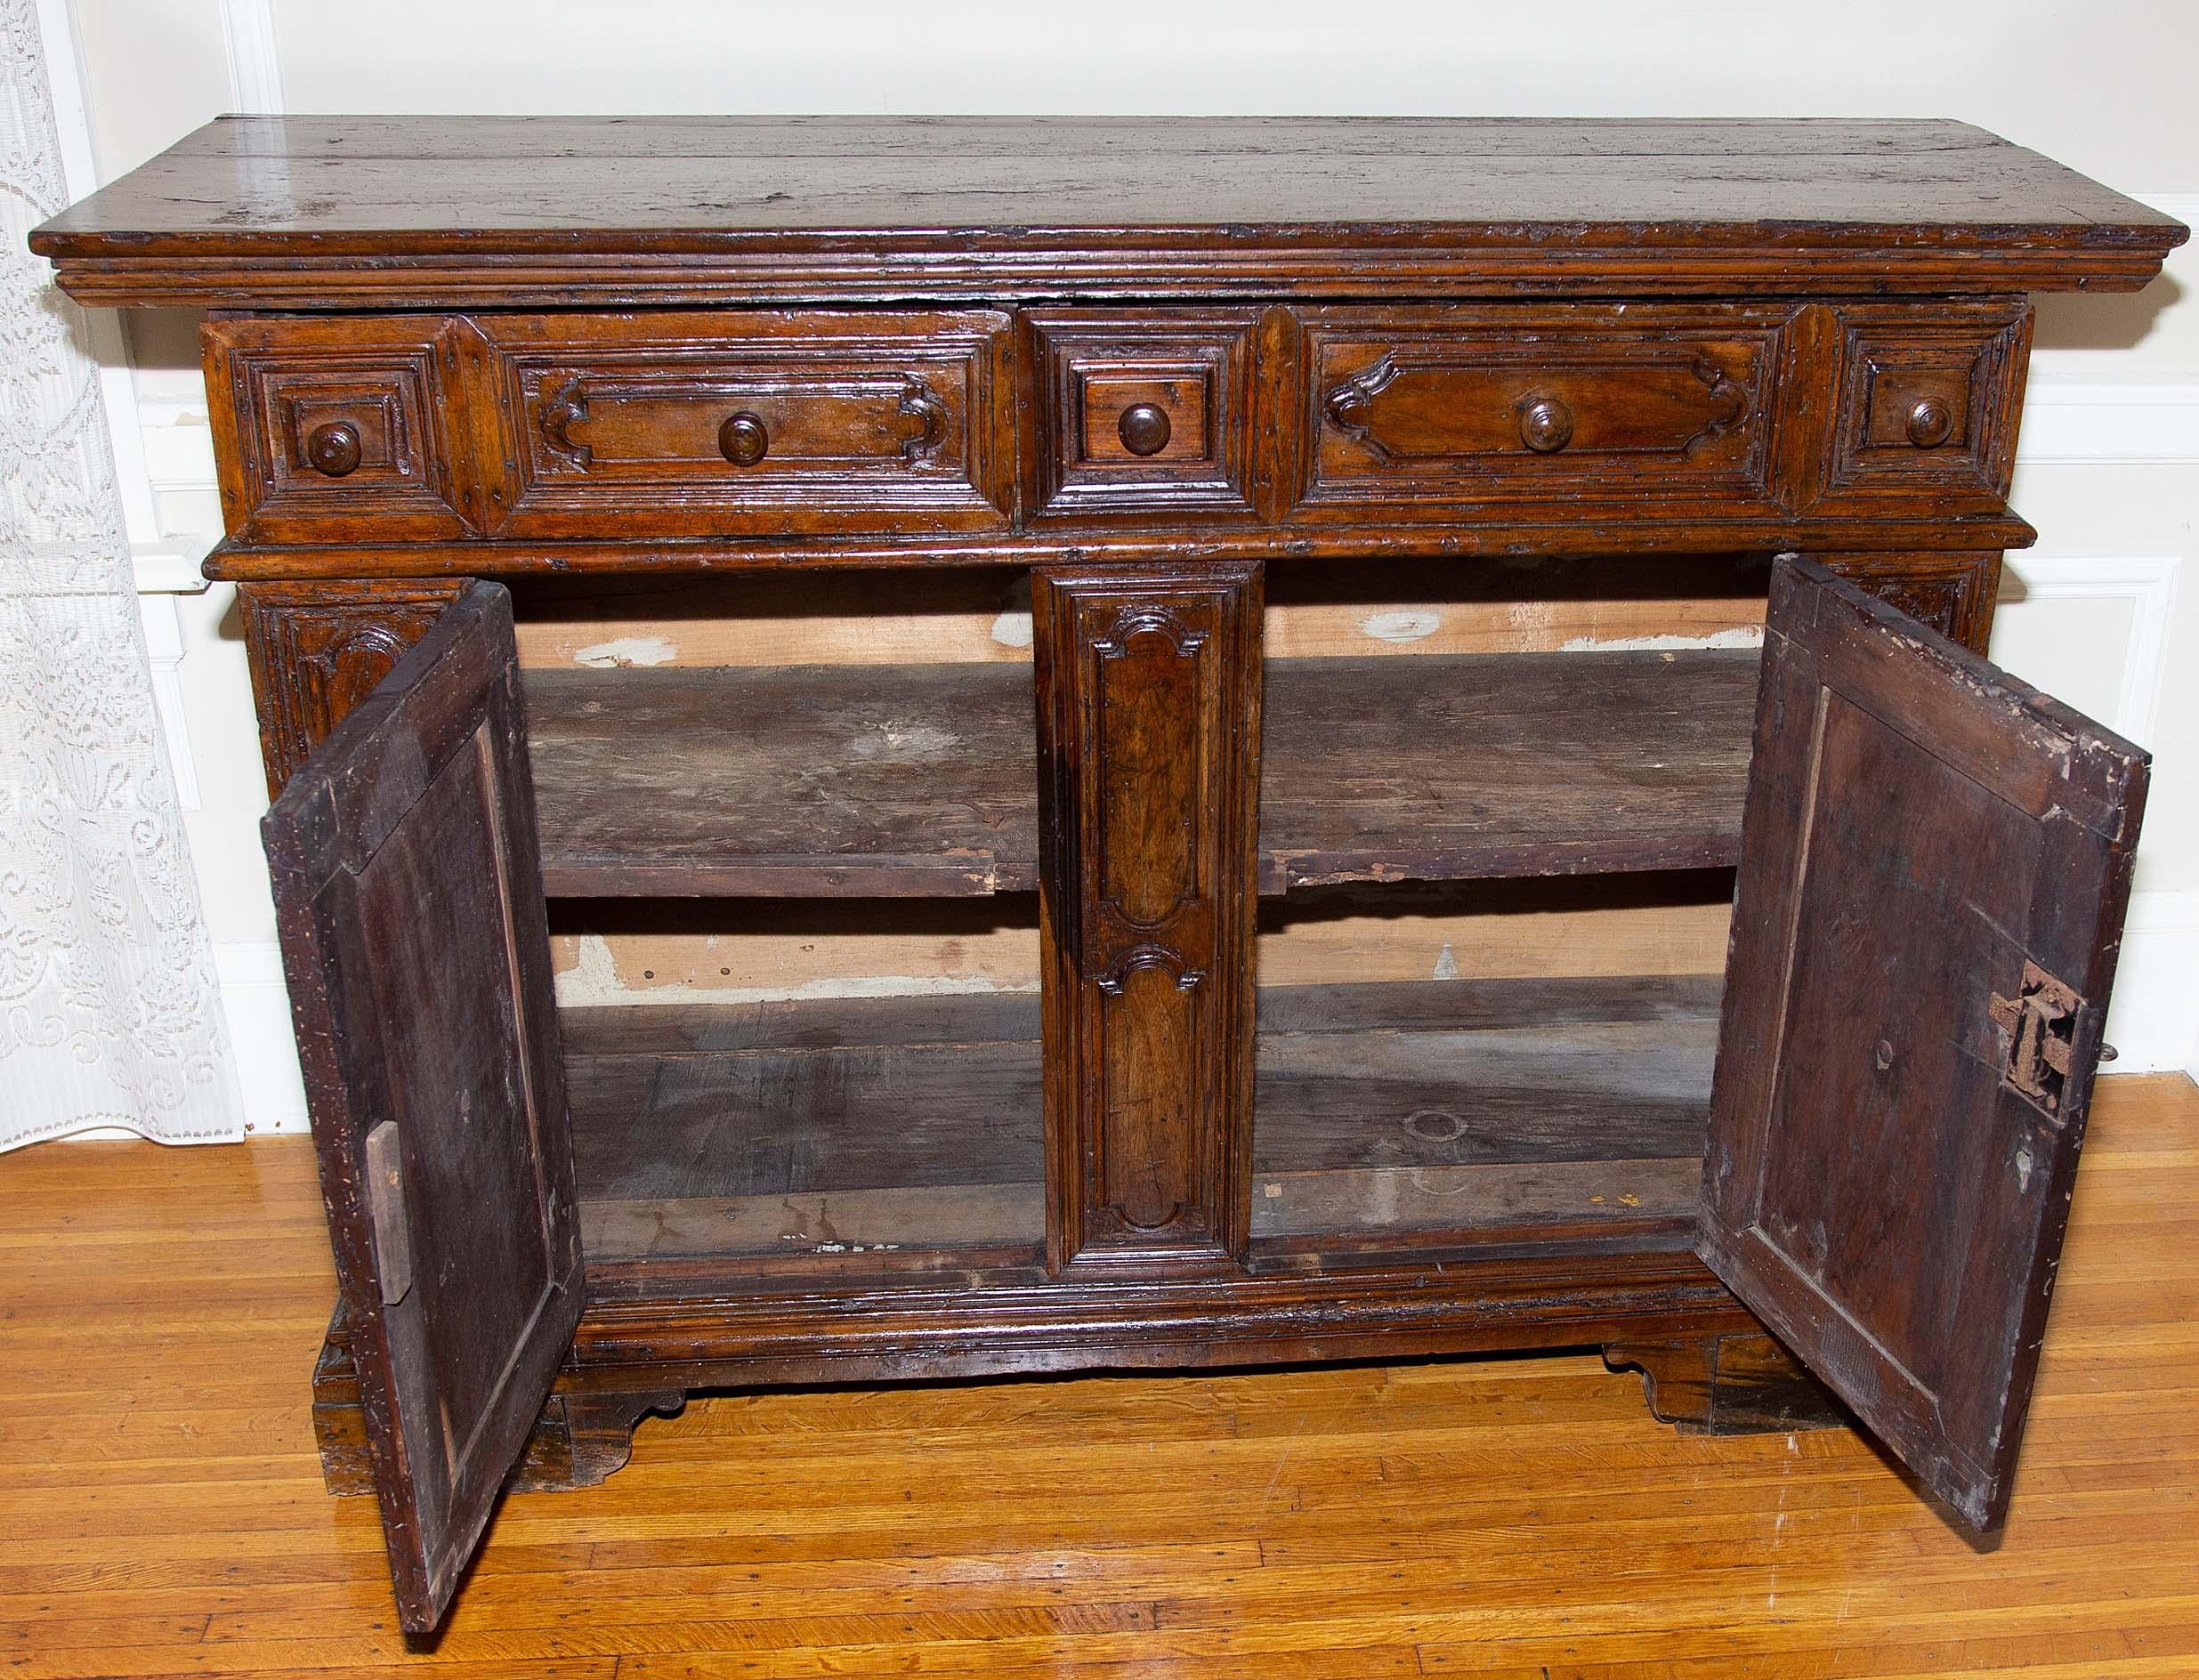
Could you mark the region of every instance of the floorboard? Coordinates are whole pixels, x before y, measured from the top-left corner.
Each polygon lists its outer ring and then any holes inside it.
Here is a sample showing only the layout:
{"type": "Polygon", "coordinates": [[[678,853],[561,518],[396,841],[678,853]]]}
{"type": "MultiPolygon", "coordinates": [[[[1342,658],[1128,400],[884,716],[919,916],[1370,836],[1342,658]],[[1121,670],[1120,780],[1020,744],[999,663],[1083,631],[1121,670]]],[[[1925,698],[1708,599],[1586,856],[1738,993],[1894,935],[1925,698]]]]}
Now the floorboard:
{"type": "Polygon", "coordinates": [[[305,1378],[334,1292],[308,1144],[295,1137],[180,1151],[133,1143],[44,1144],[0,1159],[0,1667],[14,1680],[195,1675],[366,1680],[417,1669],[450,1680],[648,1680],[908,1675],[1254,1680],[1441,1675],[1461,1680],[1855,1680],[1963,1674],[2092,1680],[2199,1675],[2199,1092],[2180,1077],[2103,1081],[2008,1536],[1997,1551],[1975,1552],[1863,1440],[1844,1432],[1727,1439],[1680,1436],[1647,1418],[1637,1380],[1579,1354],[1164,1378],[1112,1378],[714,1398],[641,1428],[634,1465],[594,1490],[508,1498],[440,1644],[415,1649],[395,1631],[372,1502],[319,1493],[305,1378]]]}

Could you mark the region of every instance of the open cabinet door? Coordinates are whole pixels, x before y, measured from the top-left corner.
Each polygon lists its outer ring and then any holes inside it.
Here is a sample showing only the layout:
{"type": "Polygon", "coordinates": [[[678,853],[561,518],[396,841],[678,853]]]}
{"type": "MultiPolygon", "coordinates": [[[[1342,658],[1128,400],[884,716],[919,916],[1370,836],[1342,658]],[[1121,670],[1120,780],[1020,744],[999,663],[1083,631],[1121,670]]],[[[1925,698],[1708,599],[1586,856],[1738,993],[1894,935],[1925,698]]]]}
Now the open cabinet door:
{"type": "Polygon", "coordinates": [[[360,1388],[396,1597],[405,1629],[428,1632],[440,1621],[569,1346],[581,1311],[582,1278],[572,1156],[508,592],[473,583],[294,775],[263,822],[286,966],[338,1274],[353,1324],[360,1388]]]}
{"type": "Polygon", "coordinates": [[[1810,562],[1781,561],[1772,590],[1706,1167],[1702,1257],[1930,1489],[1980,1531],[2003,1522],[2082,1143],[2146,782],[2145,754],[1810,562]]]}

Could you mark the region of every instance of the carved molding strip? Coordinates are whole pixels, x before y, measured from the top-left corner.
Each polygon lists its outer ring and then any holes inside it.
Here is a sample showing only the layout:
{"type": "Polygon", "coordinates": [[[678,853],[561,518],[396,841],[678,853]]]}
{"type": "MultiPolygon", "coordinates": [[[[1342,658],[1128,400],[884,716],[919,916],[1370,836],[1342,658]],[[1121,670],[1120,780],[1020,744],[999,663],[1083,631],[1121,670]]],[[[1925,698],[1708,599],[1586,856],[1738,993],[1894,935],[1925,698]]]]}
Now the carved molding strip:
{"type": "Polygon", "coordinates": [[[1196,655],[1209,639],[1206,632],[1191,630],[1173,611],[1150,605],[1122,608],[1105,636],[1095,640],[1090,645],[1095,656],[1104,662],[1128,657],[1128,643],[1138,635],[1156,634],[1168,636],[1177,657],[1187,660],[1196,655]]]}
{"type": "Polygon", "coordinates": [[[1692,459],[1702,448],[1725,435],[1742,421],[1748,410],[1748,393],[1744,387],[1730,379],[1723,367],[1707,355],[1697,355],[1690,364],[1690,372],[1705,385],[1710,401],[1723,409],[1679,447],[1684,459],[1692,459]]]}
{"type": "Polygon", "coordinates": [[[1161,969],[1174,973],[1177,990],[1190,993],[1205,979],[1204,970],[1188,966],[1182,953],[1156,945],[1137,947],[1122,954],[1094,982],[1103,993],[1118,997],[1123,994],[1126,981],[1133,973],[1148,969],[1161,969]]]}
{"type": "Polygon", "coordinates": [[[589,416],[583,376],[571,376],[544,400],[538,426],[550,450],[579,470],[588,470],[594,456],[590,445],[572,440],[570,428],[586,423],[589,416]]]}
{"type": "Polygon", "coordinates": [[[1332,388],[1324,400],[1324,410],[1332,424],[1347,437],[1387,462],[1395,458],[1387,448],[1371,435],[1370,423],[1375,398],[1398,376],[1400,369],[1395,352],[1385,352],[1375,363],[1332,388]]]}
{"type": "Polygon", "coordinates": [[[919,431],[901,442],[901,456],[905,464],[911,465],[928,464],[937,456],[945,437],[948,409],[937,393],[922,376],[911,375],[897,403],[899,414],[919,420],[919,431]]]}

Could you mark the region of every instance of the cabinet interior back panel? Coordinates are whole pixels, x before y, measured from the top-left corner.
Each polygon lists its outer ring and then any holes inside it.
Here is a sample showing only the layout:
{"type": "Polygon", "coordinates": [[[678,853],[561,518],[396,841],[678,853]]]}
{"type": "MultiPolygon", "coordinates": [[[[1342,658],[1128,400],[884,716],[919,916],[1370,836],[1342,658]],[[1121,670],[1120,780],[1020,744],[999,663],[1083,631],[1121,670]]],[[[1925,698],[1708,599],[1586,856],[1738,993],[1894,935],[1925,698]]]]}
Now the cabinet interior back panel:
{"type": "MultiPolygon", "coordinates": [[[[516,634],[522,666],[534,669],[935,662],[1028,664],[1031,657],[1029,580],[1019,568],[756,575],[697,583],[610,580],[550,590],[523,587],[516,634]]],[[[1408,656],[1424,653],[1540,652],[1637,645],[1752,645],[1761,641],[1766,570],[1758,559],[1661,556],[1595,561],[1504,560],[1463,569],[1420,561],[1384,561],[1322,569],[1272,564],[1263,635],[1269,658],[1408,656]]]]}

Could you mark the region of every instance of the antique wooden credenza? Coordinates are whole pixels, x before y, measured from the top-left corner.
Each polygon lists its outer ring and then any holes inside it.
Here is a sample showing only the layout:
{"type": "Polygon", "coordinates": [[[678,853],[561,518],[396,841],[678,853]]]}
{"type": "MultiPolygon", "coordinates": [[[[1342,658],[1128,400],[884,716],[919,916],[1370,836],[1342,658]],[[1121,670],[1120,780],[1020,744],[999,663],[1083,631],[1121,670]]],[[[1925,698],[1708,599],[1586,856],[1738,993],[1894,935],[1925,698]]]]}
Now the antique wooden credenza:
{"type": "Polygon", "coordinates": [[[35,234],[85,303],[199,308],[227,534],[208,571],[237,585],[274,804],[265,830],[344,1299],[314,1381],[329,1483],[379,1494],[404,1625],[438,1622],[504,1484],[577,1483],[617,1467],[636,1418],[703,1387],[1599,1345],[1648,1374],[1659,1414],[1714,1430],[1785,1426],[1838,1396],[1971,1526],[2003,1518],[2098,1053],[2146,778],[2142,754],[1982,662],[2002,551],[2034,535],[2006,505],[2036,291],[2138,288],[2186,230],[2037,155],[1949,123],[239,119],[213,124],[35,234]],[[869,970],[752,975],[731,954],[775,927],[793,952],[882,929],[869,970]],[[660,989],[662,951],[708,952],[660,989]]]}

